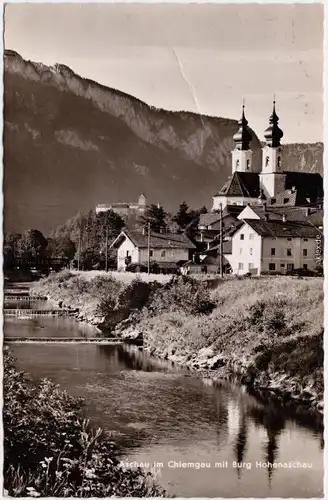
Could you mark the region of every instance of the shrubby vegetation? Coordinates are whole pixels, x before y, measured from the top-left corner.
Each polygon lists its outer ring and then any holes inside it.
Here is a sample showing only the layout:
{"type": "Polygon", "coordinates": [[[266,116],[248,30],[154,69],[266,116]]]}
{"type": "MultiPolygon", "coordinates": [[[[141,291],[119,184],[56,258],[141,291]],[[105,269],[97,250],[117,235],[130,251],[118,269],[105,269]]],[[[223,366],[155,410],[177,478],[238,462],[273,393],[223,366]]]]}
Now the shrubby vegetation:
{"type": "Polygon", "coordinates": [[[127,497],[162,496],[166,493],[155,484],[150,474],[143,473],[140,469],[126,470],[119,466],[118,451],[115,445],[101,429],[93,429],[83,417],[82,400],[71,396],[46,379],[36,384],[32,383],[23,372],[19,372],[15,369],[13,360],[7,347],[4,347],[4,402],[3,413],[4,435],[4,487],[10,496],[87,497],[99,497],[122,496],[127,497]]]}
{"type": "Polygon", "coordinates": [[[323,282],[319,279],[295,279],[291,277],[272,277],[218,280],[214,289],[206,282],[186,277],[174,277],[168,284],[144,283],[137,279],[129,284],[120,282],[108,276],[97,278],[88,282],[80,277],[60,274],[40,282],[41,289],[49,291],[50,296],[66,300],[71,304],[89,304],[90,311],[106,318],[104,326],[112,331],[119,322],[129,320],[115,330],[118,334],[132,325],[136,331],[142,332],[145,345],[155,355],[167,357],[173,355],[177,361],[202,369],[216,368],[218,376],[236,376],[246,383],[263,387],[278,385],[292,379],[298,393],[302,393],[305,399],[321,400],[323,395],[323,365],[322,360],[323,316],[323,282]]]}

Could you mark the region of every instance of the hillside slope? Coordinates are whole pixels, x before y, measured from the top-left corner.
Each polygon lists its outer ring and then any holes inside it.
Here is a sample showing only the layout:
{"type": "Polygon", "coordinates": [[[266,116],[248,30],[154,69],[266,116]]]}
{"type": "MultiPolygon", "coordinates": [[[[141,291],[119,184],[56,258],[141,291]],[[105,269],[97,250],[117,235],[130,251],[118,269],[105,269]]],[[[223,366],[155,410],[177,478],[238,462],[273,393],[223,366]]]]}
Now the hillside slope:
{"type": "MultiPolygon", "coordinates": [[[[232,137],[237,128],[236,120],[208,117],[186,112],[171,112],[153,108],[133,97],[82,78],[64,65],[47,66],[25,60],[14,51],[5,51],[4,138],[4,158],[5,226],[7,230],[21,230],[31,226],[46,231],[62,222],[79,210],[87,210],[98,203],[136,200],[141,191],[145,193],[150,202],[161,202],[167,210],[174,210],[183,199],[194,207],[206,204],[210,209],[211,197],[231,173],[232,137]]],[[[314,168],[319,172],[322,167],[322,155],[316,151],[306,162],[304,169],[314,168]]],[[[260,164],[260,142],[255,135],[251,145],[255,150],[254,164],[257,169],[260,164]]],[[[298,151],[289,169],[298,169],[302,157],[298,151]]]]}

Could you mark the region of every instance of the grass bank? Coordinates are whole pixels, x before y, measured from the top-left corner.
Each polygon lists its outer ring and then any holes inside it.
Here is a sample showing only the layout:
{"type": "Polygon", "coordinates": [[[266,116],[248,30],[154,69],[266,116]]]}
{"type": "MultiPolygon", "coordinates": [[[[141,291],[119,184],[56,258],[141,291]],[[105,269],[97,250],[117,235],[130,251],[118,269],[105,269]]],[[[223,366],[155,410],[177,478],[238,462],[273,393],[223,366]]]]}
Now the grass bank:
{"type": "Polygon", "coordinates": [[[3,414],[4,436],[4,487],[8,495],[14,497],[22,496],[39,497],[103,497],[118,496],[127,497],[162,496],[166,493],[154,482],[151,476],[138,469],[131,470],[122,468],[117,457],[119,452],[109,436],[100,429],[93,429],[83,417],[83,401],[69,395],[46,379],[37,384],[32,383],[23,372],[19,372],[15,369],[14,362],[7,347],[4,347],[4,401],[3,414]]]}
{"type": "Polygon", "coordinates": [[[292,277],[272,277],[218,280],[214,284],[187,278],[175,278],[168,283],[146,283],[137,279],[129,283],[116,280],[111,277],[98,277],[88,281],[82,277],[62,274],[40,281],[35,290],[84,310],[90,308],[94,317],[98,315],[105,330],[126,338],[143,337],[145,347],[151,354],[168,359],[197,370],[202,375],[217,378],[235,378],[255,389],[268,391],[277,396],[301,402],[319,411],[323,411],[323,280],[318,278],[296,279],[292,277]]]}

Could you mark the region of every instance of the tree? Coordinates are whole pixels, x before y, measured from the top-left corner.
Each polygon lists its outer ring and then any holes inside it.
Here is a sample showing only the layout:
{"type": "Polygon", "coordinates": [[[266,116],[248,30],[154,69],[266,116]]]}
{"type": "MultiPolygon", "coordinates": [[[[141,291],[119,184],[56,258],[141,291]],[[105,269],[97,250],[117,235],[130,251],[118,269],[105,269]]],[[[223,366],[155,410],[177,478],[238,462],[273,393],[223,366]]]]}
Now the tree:
{"type": "Polygon", "coordinates": [[[179,209],[174,217],[174,221],[184,230],[191,221],[193,217],[191,211],[190,213],[189,207],[185,201],[184,201],[179,205],[179,209]]]}
{"type": "Polygon", "coordinates": [[[159,233],[160,232],[167,232],[167,224],[166,219],[167,215],[162,206],[153,204],[151,204],[144,213],[141,218],[141,223],[144,228],[147,228],[149,223],[151,231],[159,233]]]}
{"type": "Polygon", "coordinates": [[[42,257],[46,256],[46,249],[48,244],[47,240],[41,232],[35,229],[31,229],[26,231],[18,241],[17,244],[17,251],[19,255],[31,258],[42,257]]]}
{"type": "Polygon", "coordinates": [[[76,246],[68,236],[60,236],[56,238],[49,238],[48,241],[47,251],[47,255],[52,258],[65,258],[69,260],[73,260],[76,250],[76,246]]]}

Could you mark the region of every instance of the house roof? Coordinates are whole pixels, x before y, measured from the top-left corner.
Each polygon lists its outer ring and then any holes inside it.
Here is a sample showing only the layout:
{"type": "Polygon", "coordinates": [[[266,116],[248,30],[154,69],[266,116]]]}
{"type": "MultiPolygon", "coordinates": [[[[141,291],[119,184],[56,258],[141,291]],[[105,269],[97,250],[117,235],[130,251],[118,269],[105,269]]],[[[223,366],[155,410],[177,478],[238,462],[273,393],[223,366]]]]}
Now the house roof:
{"type": "Polygon", "coordinates": [[[234,172],[233,174],[220,190],[216,196],[243,197],[258,198],[260,194],[259,177],[259,173],[247,172],[234,172]]]}
{"type": "MultiPolygon", "coordinates": [[[[196,248],[196,247],[185,234],[168,234],[156,233],[152,232],[150,236],[150,245],[151,249],[156,248],[166,249],[175,248],[192,249],[196,248]]],[[[122,231],[118,237],[114,241],[111,245],[111,248],[120,246],[123,241],[126,238],[130,239],[135,246],[139,248],[148,248],[148,236],[142,232],[132,231],[122,231]]]]}
{"type": "MultiPolygon", "coordinates": [[[[220,213],[218,212],[210,212],[212,213],[202,214],[200,216],[198,226],[203,226],[207,227],[215,223],[220,221],[220,213]]],[[[223,209],[222,214],[222,219],[223,219],[230,216],[230,217],[237,218],[237,217],[245,207],[244,206],[232,205],[228,205],[223,209]]]]}
{"type": "MultiPolygon", "coordinates": [[[[231,254],[232,252],[232,240],[226,240],[228,241],[223,241],[223,254],[231,254]]],[[[220,243],[217,243],[205,251],[206,254],[210,254],[211,252],[220,253],[220,243]]]]}
{"type": "Polygon", "coordinates": [[[288,222],[284,222],[279,220],[274,221],[270,221],[251,219],[246,219],[244,222],[250,226],[256,233],[264,237],[285,237],[296,237],[316,238],[318,232],[317,228],[310,224],[303,223],[295,221],[288,222]]]}
{"type": "Polygon", "coordinates": [[[281,206],[277,207],[267,206],[264,210],[264,206],[258,205],[260,206],[249,206],[253,212],[257,214],[261,219],[268,218],[268,221],[280,220],[282,221],[284,215],[286,216],[287,222],[291,221],[295,221],[313,224],[318,227],[323,225],[323,210],[319,210],[313,209],[313,212],[308,215],[305,207],[287,207],[285,208],[281,206]]]}

